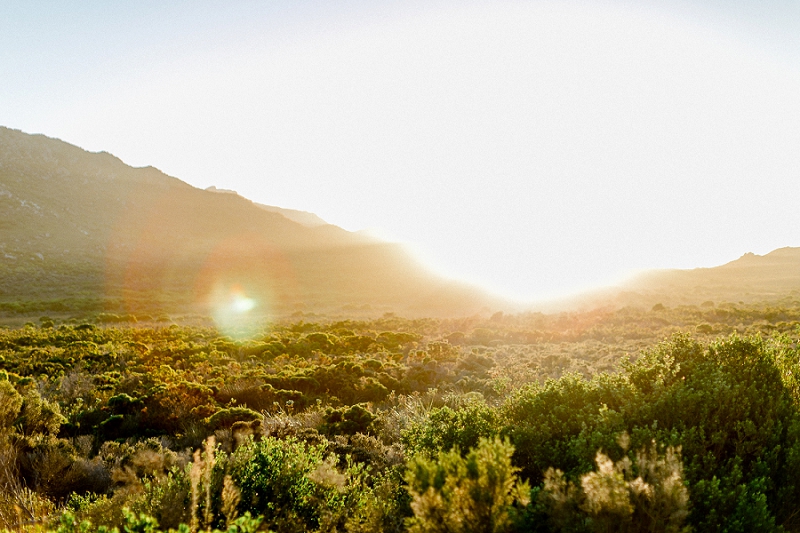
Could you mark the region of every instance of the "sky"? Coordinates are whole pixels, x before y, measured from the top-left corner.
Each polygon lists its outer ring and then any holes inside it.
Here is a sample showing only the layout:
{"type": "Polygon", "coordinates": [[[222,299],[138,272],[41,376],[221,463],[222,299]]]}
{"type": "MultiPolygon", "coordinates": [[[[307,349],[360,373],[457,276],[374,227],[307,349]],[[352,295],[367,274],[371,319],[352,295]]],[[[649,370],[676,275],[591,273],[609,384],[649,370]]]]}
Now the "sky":
{"type": "Polygon", "coordinates": [[[108,151],[132,166],[154,166],[195,186],[231,189],[260,203],[313,212],[331,223],[407,244],[430,268],[518,300],[547,299],[613,283],[644,269],[708,267],[726,263],[748,252],[763,254],[782,246],[800,246],[800,3],[793,0],[487,1],[211,1],[10,1],[0,3],[0,125],[59,138],[91,151],[108,151]]]}

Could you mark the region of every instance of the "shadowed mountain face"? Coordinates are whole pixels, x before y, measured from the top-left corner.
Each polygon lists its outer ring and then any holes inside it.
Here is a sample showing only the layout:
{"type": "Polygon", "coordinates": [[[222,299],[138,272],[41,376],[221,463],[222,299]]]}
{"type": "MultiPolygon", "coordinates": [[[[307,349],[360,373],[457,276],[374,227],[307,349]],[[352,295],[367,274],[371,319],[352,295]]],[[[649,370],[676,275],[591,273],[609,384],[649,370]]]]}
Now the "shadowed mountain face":
{"type": "Polygon", "coordinates": [[[152,167],[133,169],[108,153],[91,153],[58,140],[0,127],[0,302],[26,301],[30,302],[98,300],[114,309],[133,311],[157,310],[207,313],[220,306],[259,306],[264,313],[284,313],[292,310],[325,311],[347,306],[364,306],[413,314],[462,315],[501,303],[475,290],[431,275],[398,245],[375,241],[326,223],[312,214],[258,205],[236,194],[197,189],[152,167]]]}

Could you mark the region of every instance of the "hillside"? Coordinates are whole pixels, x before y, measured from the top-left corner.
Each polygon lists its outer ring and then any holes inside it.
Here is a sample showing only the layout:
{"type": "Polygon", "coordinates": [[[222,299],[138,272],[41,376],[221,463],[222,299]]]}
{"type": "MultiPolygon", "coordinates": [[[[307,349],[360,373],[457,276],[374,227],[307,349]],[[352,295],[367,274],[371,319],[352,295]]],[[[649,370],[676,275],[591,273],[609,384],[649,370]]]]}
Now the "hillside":
{"type": "Polygon", "coordinates": [[[646,271],[617,286],[594,291],[569,300],[554,302],[549,309],[612,307],[617,308],[628,306],[649,307],[660,303],[667,306],[694,305],[713,303],[738,303],[781,302],[788,303],[800,301],[800,247],[784,247],[763,255],[747,253],[738,259],[717,267],[682,270],[676,269],[646,271]]]}
{"type": "Polygon", "coordinates": [[[469,287],[431,275],[399,245],[376,241],[328,224],[312,214],[256,204],[234,193],[197,189],[152,167],[132,168],[107,152],[91,153],[56,139],[0,127],[0,303],[25,303],[30,309],[93,306],[122,311],[209,312],[211,307],[243,295],[266,313],[283,313],[299,310],[324,312],[346,307],[419,314],[467,314],[502,303],[469,287]]]}
{"type": "Polygon", "coordinates": [[[790,296],[800,297],[800,248],[785,247],[761,256],[749,252],[736,260],[715,268],[704,268],[682,271],[665,271],[648,273],[632,281],[630,288],[681,295],[682,298],[700,300],[708,299],[746,301],[772,300],[790,296]]]}

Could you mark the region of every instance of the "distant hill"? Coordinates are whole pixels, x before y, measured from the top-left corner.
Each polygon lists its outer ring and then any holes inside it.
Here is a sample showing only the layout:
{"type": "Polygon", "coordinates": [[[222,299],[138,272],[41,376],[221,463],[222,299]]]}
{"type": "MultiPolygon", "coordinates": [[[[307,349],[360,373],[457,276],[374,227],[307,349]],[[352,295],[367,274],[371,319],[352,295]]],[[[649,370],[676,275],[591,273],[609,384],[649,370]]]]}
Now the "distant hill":
{"type": "Polygon", "coordinates": [[[717,267],[682,270],[655,270],[643,272],[617,287],[609,287],[571,299],[553,303],[548,307],[555,309],[598,307],[649,306],[660,304],[669,306],[732,303],[777,302],[781,301],[800,302],[800,247],[784,247],[761,256],[748,252],[738,259],[717,267]]]}
{"type": "Polygon", "coordinates": [[[272,212],[278,213],[289,219],[307,227],[315,227],[327,225],[327,222],[315,214],[309,212],[259,204],[255,203],[260,208],[272,212]]]}
{"type": "Polygon", "coordinates": [[[0,127],[0,304],[24,303],[33,308],[101,305],[113,310],[208,313],[221,300],[256,302],[264,312],[283,313],[298,310],[323,312],[340,309],[390,310],[407,314],[467,315],[485,308],[501,308],[504,303],[474,288],[432,275],[399,245],[377,241],[326,223],[311,213],[259,205],[232,192],[197,189],[154,168],[131,168],[109,153],[90,153],[63,141],[0,127]]]}
{"type": "MultiPolygon", "coordinates": [[[[91,153],[59,140],[0,127],[0,312],[101,311],[145,313],[210,313],[221,306],[256,305],[262,313],[284,314],[296,311],[371,315],[392,311],[408,315],[462,316],[488,310],[514,310],[510,304],[471,287],[431,274],[402,247],[331,225],[312,213],[258,204],[222,188],[197,189],[152,167],[132,168],[109,153],[91,153]]],[[[800,248],[781,248],[763,256],[749,254],[722,266],[687,270],[659,270],[642,273],[624,284],[535,307],[539,310],[550,311],[584,308],[664,305],[669,306],[790,300],[800,302],[800,248]]]]}
{"type": "MultiPolygon", "coordinates": [[[[267,211],[278,213],[291,220],[307,227],[314,227],[328,225],[327,222],[315,214],[309,212],[278,207],[260,204],[253,202],[256,206],[267,211]]],[[[225,189],[220,189],[215,186],[211,186],[204,189],[207,191],[225,194],[231,194],[238,195],[236,191],[225,189]]]]}

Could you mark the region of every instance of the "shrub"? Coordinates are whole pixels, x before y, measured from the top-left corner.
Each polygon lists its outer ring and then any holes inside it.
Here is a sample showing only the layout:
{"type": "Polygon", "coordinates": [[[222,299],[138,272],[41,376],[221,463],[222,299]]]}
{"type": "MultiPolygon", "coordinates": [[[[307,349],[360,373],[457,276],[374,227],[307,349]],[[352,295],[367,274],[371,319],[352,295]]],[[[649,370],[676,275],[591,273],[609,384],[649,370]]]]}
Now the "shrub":
{"type": "MultiPolygon", "coordinates": [[[[739,523],[769,523],[755,516],[780,516],[791,518],[797,509],[798,485],[793,476],[786,474],[792,466],[797,467],[798,441],[791,438],[798,421],[797,407],[792,401],[790,382],[800,367],[785,360],[783,369],[779,357],[781,347],[756,338],[731,337],[705,347],[685,336],[679,336],[649,352],[628,369],[631,381],[644,396],[632,421],[637,428],[631,434],[682,445],[686,475],[693,501],[691,521],[701,531],[728,531],[727,521],[735,518],[739,523]]],[[[760,530],[770,531],[772,526],[766,526],[760,530]]]]}
{"type": "Polygon", "coordinates": [[[280,440],[270,437],[258,442],[251,442],[241,446],[229,458],[229,472],[240,493],[239,513],[249,512],[263,516],[269,526],[281,531],[301,531],[318,528],[321,514],[316,504],[317,486],[308,476],[322,461],[323,446],[310,446],[291,438],[280,440]]]}
{"type": "Polygon", "coordinates": [[[616,463],[599,450],[596,457],[597,469],[581,476],[579,487],[566,480],[562,471],[550,468],[545,474],[544,491],[539,495],[550,508],[552,521],[563,530],[574,529],[576,524],[588,524],[591,530],[597,532],[615,531],[622,533],[646,532],[651,533],[676,533],[688,530],[683,525],[688,515],[689,493],[683,482],[683,470],[679,449],[668,447],[663,455],[658,453],[654,442],[651,447],[641,449],[636,455],[636,462],[632,461],[626,456],[616,463]]]}
{"type": "Polygon", "coordinates": [[[60,414],[59,404],[45,400],[34,387],[29,387],[24,391],[22,407],[18,418],[15,422],[21,429],[24,436],[32,436],[37,434],[44,435],[57,435],[61,426],[67,420],[60,414]]]}
{"type": "Polygon", "coordinates": [[[419,455],[408,461],[405,479],[412,498],[411,507],[415,515],[407,520],[408,530],[412,533],[449,533],[486,532],[497,533],[511,530],[512,522],[511,509],[514,504],[527,505],[530,488],[516,478],[518,469],[511,465],[513,447],[506,441],[481,439],[476,447],[471,449],[464,458],[457,448],[439,454],[434,460],[419,455]]]}
{"type": "Polygon", "coordinates": [[[23,399],[12,384],[6,379],[0,379],[0,431],[4,432],[8,430],[12,425],[16,421],[23,404],[23,399]]]}
{"type": "Polygon", "coordinates": [[[447,406],[432,409],[426,417],[412,423],[402,433],[401,440],[407,451],[412,454],[422,453],[433,456],[440,451],[446,451],[456,447],[464,452],[476,446],[481,438],[490,438],[498,435],[500,428],[499,417],[496,410],[490,407],[481,401],[471,400],[456,409],[447,406]]]}
{"type": "Polygon", "coordinates": [[[522,468],[523,476],[538,485],[543,479],[545,470],[554,466],[571,475],[581,474],[592,469],[592,461],[597,448],[613,446],[616,434],[625,429],[625,413],[638,405],[635,393],[625,376],[600,374],[589,381],[575,374],[568,374],[556,380],[549,380],[542,385],[525,386],[510,395],[502,407],[504,419],[504,433],[508,435],[515,446],[515,463],[522,468]]]}
{"type": "Polygon", "coordinates": [[[414,515],[410,506],[411,497],[404,487],[400,469],[394,469],[382,475],[374,477],[372,485],[363,487],[358,505],[354,506],[353,512],[346,523],[346,528],[349,533],[406,533],[405,520],[414,515]]]}
{"type": "Polygon", "coordinates": [[[345,409],[336,409],[328,408],[325,413],[324,422],[320,428],[321,432],[328,435],[340,434],[347,435],[352,435],[358,433],[368,433],[372,428],[372,423],[378,418],[374,415],[362,405],[357,404],[345,409]]]}
{"type": "Polygon", "coordinates": [[[233,407],[219,410],[207,419],[207,425],[212,432],[221,428],[231,428],[236,422],[248,422],[259,421],[263,418],[261,414],[250,409],[242,407],[233,407]]]}

